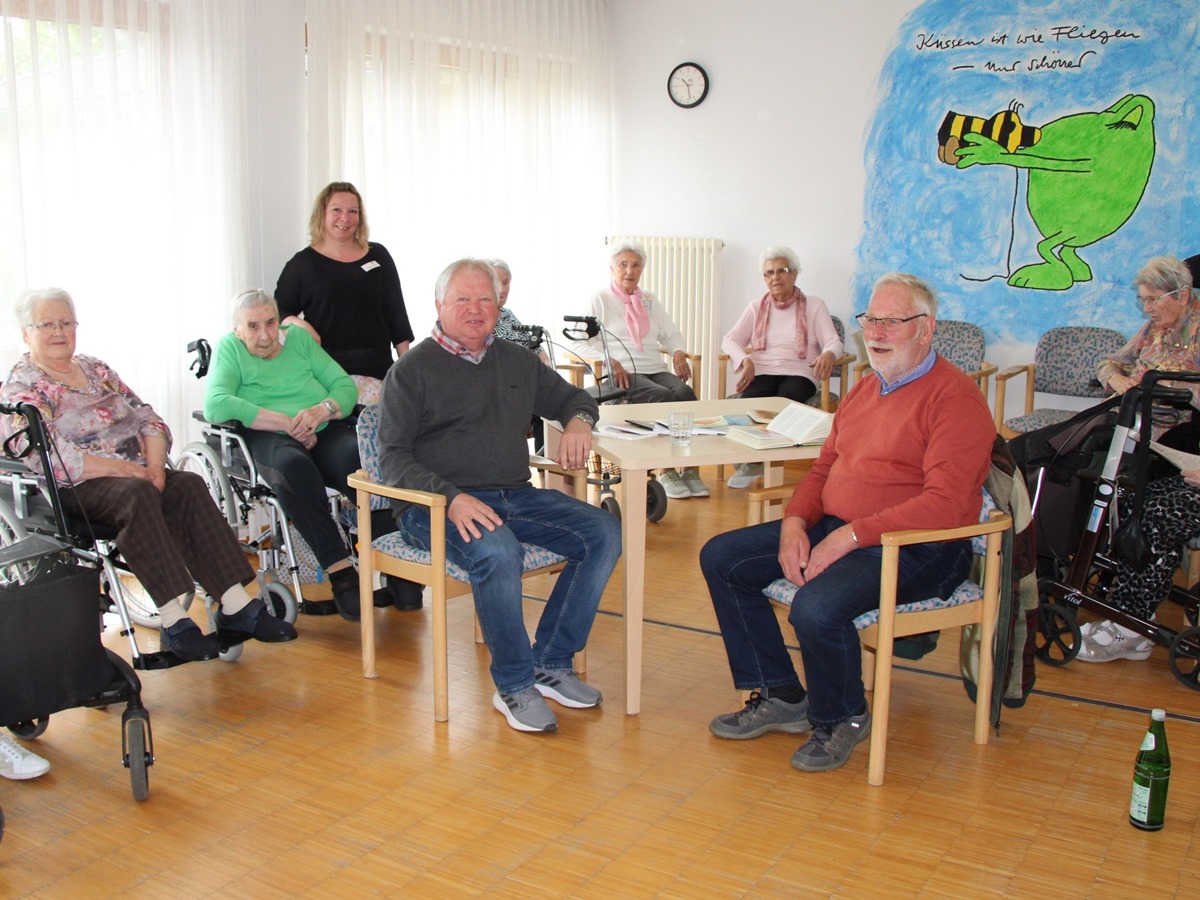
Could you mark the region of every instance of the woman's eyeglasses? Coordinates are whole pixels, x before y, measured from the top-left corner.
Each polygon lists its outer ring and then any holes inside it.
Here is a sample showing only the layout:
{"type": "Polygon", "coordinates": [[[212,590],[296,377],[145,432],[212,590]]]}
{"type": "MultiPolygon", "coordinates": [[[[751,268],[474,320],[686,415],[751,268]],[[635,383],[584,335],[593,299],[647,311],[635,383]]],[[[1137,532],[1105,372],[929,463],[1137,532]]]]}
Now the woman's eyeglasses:
{"type": "Polygon", "coordinates": [[[74,330],[79,323],[73,320],[49,320],[36,323],[31,323],[29,327],[44,333],[53,333],[57,331],[61,331],[65,332],[74,330]]]}

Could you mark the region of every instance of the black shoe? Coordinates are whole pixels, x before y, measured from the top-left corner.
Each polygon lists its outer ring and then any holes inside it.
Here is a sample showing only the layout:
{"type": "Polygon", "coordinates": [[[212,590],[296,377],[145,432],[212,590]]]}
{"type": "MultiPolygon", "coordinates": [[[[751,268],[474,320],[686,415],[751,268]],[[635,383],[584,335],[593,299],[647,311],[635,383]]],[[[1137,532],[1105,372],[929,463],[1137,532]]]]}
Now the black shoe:
{"type": "Polygon", "coordinates": [[[373,591],[373,604],[375,608],[387,608],[393,605],[393,599],[391,591],[386,587],[377,589],[373,591]]]}
{"type": "Polygon", "coordinates": [[[326,616],[338,614],[338,609],[336,603],[331,599],[318,601],[310,600],[301,600],[299,606],[299,612],[305,615],[318,616],[326,616]]]}
{"type": "Polygon", "coordinates": [[[193,620],[185,618],[160,631],[160,647],[169,651],[181,659],[189,661],[199,661],[215,659],[219,656],[220,646],[215,636],[204,634],[193,620]]]}
{"type": "Polygon", "coordinates": [[[929,632],[894,639],[893,654],[897,657],[910,660],[919,660],[936,649],[940,632],[929,632]]]}
{"type": "Polygon", "coordinates": [[[423,585],[402,579],[389,578],[387,584],[390,595],[390,603],[398,610],[408,612],[423,609],[423,585]]]}
{"type": "Polygon", "coordinates": [[[222,633],[244,635],[266,643],[293,641],[298,636],[295,628],[283,619],[271,615],[260,598],[255,598],[238,613],[227,615],[222,611],[218,616],[217,628],[222,633]]]}
{"type": "Polygon", "coordinates": [[[360,604],[358,580],[357,572],[351,580],[331,579],[334,599],[339,613],[344,619],[351,621],[360,621],[360,604]]]}

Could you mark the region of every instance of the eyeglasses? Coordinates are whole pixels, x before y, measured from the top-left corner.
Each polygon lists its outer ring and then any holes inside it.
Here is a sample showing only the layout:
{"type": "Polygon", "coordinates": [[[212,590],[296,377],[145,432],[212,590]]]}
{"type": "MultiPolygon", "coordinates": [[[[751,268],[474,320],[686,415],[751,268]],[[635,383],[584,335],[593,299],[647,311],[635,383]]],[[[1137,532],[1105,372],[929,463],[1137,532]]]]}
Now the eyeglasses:
{"type": "Polygon", "coordinates": [[[79,323],[73,320],[49,320],[36,323],[32,323],[28,326],[40,332],[52,333],[59,331],[67,332],[75,329],[79,323]]]}
{"type": "Polygon", "coordinates": [[[1161,294],[1155,297],[1142,297],[1138,294],[1137,301],[1140,306],[1154,305],[1160,302],[1164,299],[1173,295],[1178,294],[1181,289],[1177,288],[1175,290],[1161,294]]]}
{"type": "Polygon", "coordinates": [[[791,267],[779,267],[781,268],[767,270],[762,273],[764,278],[769,279],[777,275],[785,276],[793,271],[791,267]]]}
{"type": "Polygon", "coordinates": [[[924,317],[928,314],[918,314],[904,318],[885,317],[881,318],[862,313],[854,317],[861,327],[865,329],[869,326],[873,327],[878,326],[888,331],[892,331],[898,329],[902,325],[913,320],[924,317]]]}

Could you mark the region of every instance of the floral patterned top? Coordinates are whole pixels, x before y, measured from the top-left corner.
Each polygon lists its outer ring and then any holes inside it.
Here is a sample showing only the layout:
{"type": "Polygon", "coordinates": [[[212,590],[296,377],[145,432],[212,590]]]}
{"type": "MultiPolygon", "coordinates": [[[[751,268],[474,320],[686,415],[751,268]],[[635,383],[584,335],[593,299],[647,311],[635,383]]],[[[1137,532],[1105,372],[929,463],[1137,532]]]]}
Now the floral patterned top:
{"type": "MultiPolygon", "coordinates": [[[[49,438],[55,450],[52,454],[55,481],[64,485],[83,480],[84,455],[117,459],[145,465],[144,438],[157,435],[163,437],[169,449],[173,437],[166,423],[125,384],[117,373],[100,360],[83,354],[72,357],[87,377],[87,385],[80,389],[63,383],[32,362],[27,352],[16,364],[0,389],[0,402],[32,404],[39,409],[49,438]]],[[[0,431],[7,437],[24,427],[23,417],[14,415],[0,418],[0,431]]],[[[24,460],[37,474],[42,475],[40,461],[32,454],[24,460]]],[[[24,449],[24,440],[18,440],[16,449],[24,449]]]]}
{"type": "Polygon", "coordinates": [[[1185,313],[1177,327],[1166,332],[1154,330],[1152,322],[1147,322],[1115,356],[1102,360],[1097,366],[1097,378],[1106,385],[1111,377],[1120,374],[1136,377],[1149,370],[1200,372],[1200,307],[1193,305],[1185,313]]]}

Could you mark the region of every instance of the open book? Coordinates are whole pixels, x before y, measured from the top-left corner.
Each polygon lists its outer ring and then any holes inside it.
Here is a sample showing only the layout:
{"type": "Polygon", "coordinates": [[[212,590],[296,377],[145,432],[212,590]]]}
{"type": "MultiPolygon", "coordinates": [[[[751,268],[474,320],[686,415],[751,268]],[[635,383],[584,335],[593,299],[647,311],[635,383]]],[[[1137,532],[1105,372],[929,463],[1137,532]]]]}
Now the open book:
{"type": "Polygon", "coordinates": [[[1200,468],[1200,455],[1193,454],[1163,445],[1152,440],[1149,447],[1182,471],[1191,470],[1200,468]]]}
{"type": "Polygon", "coordinates": [[[729,426],[727,433],[728,438],[756,449],[770,449],[809,444],[821,444],[830,433],[833,415],[816,408],[793,402],[773,418],[768,426],[761,425],[729,426]]]}

